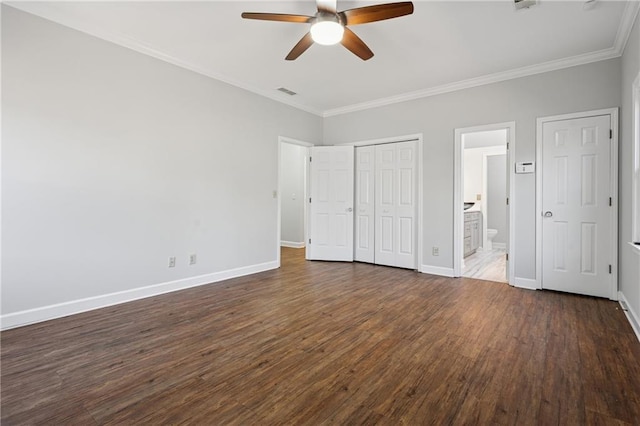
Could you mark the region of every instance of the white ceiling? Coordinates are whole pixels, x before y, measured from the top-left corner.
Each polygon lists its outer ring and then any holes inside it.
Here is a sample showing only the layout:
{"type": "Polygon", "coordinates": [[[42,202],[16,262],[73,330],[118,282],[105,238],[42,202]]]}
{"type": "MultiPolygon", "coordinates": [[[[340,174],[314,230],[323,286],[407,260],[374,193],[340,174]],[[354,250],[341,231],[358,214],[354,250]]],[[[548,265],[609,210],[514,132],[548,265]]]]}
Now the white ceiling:
{"type": "MultiPolygon", "coordinates": [[[[164,2],[8,2],[11,6],[151,55],[215,78],[324,116],[420,97],[594,61],[620,56],[639,6],[638,1],[624,2],[598,0],[591,9],[585,10],[583,1],[562,1],[542,0],[533,8],[516,11],[511,0],[496,1],[414,1],[415,11],[411,16],[351,27],[376,54],[370,61],[362,61],[341,46],[313,46],[295,61],[284,61],[286,54],[308,30],[308,24],[299,24],[245,20],[240,17],[242,11],[287,13],[313,15],[316,9],[314,1],[219,1],[197,2],[180,1],[164,2]],[[286,87],[298,94],[290,96],[277,91],[277,87],[286,87]]],[[[386,2],[382,1],[338,1],[338,10],[386,2]]]]}

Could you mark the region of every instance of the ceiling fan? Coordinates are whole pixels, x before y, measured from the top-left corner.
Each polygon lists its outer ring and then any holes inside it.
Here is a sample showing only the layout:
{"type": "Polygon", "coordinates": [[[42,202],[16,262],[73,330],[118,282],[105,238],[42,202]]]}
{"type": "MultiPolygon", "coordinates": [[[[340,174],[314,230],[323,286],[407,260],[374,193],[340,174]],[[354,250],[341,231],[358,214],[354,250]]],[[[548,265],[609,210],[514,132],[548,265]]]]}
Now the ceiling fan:
{"type": "Polygon", "coordinates": [[[325,45],[341,44],[363,60],[368,60],[374,55],[367,45],[351,30],[347,26],[357,25],[409,15],[413,13],[413,3],[409,1],[405,2],[390,3],[356,8],[337,12],[336,0],[317,0],[317,12],[314,16],[271,13],[262,13],[246,12],[242,13],[241,18],[261,20],[311,24],[310,30],[293,48],[285,58],[287,60],[295,60],[314,43],[325,45]]]}

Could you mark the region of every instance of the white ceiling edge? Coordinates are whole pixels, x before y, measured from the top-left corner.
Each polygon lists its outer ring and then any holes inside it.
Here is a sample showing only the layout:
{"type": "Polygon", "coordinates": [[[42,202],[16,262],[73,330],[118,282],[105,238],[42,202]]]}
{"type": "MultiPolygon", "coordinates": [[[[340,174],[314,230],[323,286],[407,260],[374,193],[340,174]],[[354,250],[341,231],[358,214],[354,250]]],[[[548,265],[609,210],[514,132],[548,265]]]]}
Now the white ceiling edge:
{"type": "Polygon", "coordinates": [[[324,118],[378,107],[437,95],[542,73],[605,60],[622,56],[640,8],[640,1],[627,1],[613,47],[598,51],[483,76],[412,92],[323,111],[282,98],[273,93],[246,84],[229,77],[204,70],[190,63],[159,51],[134,38],[103,29],[98,26],[60,12],[48,2],[12,1],[3,3],[26,12],[127,48],[251,92],[324,118]]]}
{"type": "Polygon", "coordinates": [[[474,78],[399,95],[351,105],[324,111],[322,117],[329,117],[413,100],[475,87],[528,76],[572,67],[619,57],[623,54],[634,24],[637,15],[640,9],[640,1],[628,1],[625,6],[620,24],[617,32],[613,47],[597,51],[515,69],[474,78]]]}
{"type": "Polygon", "coordinates": [[[51,2],[12,1],[3,3],[7,5],[42,18],[107,41],[160,60],[245,90],[310,113],[322,117],[323,111],[312,108],[281,97],[276,94],[255,87],[218,73],[213,73],[203,69],[191,63],[159,51],[139,40],[113,31],[109,31],[96,25],[66,14],[51,6],[51,2]]]}

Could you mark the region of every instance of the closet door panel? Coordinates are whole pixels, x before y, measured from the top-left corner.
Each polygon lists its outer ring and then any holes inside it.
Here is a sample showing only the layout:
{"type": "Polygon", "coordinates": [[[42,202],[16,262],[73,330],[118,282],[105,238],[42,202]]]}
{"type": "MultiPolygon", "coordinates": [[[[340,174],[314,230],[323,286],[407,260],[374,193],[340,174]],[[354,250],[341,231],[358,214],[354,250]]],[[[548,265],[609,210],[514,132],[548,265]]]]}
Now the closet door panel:
{"type": "Polygon", "coordinates": [[[356,201],[355,210],[356,217],[354,258],[356,261],[374,263],[375,221],[374,213],[375,209],[374,201],[375,197],[374,189],[375,181],[375,151],[374,146],[366,146],[355,148],[356,164],[356,190],[355,197],[356,201]]]}

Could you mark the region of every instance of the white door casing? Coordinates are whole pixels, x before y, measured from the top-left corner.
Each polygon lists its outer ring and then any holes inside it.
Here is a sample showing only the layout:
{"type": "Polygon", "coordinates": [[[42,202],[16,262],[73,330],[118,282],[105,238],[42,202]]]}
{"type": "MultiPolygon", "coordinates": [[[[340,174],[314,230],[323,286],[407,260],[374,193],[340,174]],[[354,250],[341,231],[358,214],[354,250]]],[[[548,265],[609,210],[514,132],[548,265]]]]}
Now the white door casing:
{"type": "Polygon", "coordinates": [[[315,260],[353,261],[353,238],[354,166],[354,146],[323,146],[310,148],[310,187],[308,259],[315,260]]]}
{"type": "Polygon", "coordinates": [[[611,218],[613,197],[612,186],[612,145],[613,133],[610,115],[601,115],[542,122],[541,171],[541,204],[538,212],[541,216],[541,288],[602,297],[612,297],[613,271],[616,247],[612,243],[611,234],[618,232],[611,218]]]}
{"type": "Polygon", "coordinates": [[[356,261],[374,263],[375,221],[374,189],[375,181],[375,146],[364,146],[355,148],[356,165],[355,170],[356,175],[355,182],[355,224],[354,257],[356,261]]]}
{"type": "Polygon", "coordinates": [[[376,264],[416,269],[416,209],[417,198],[416,183],[416,171],[417,147],[414,141],[375,145],[375,260],[376,264]]]}
{"type": "Polygon", "coordinates": [[[517,236],[517,230],[515,226],[515,214],[516,210],[515,199],[515,159],[516,135],[516,122],[505,122],[464,128],[455,128],[454,133],[454,204],[453,221],[454,225],[453,240],[453,267],[452,276],[457,277],[462,276],[464,243],[463,245],[464,225],[463,194],[464,170],[464,152],[463,135],[471,133],[507,129],[507,196],[509,200],[507,207],[507,218],[508,234],[507,248],[508,258],[506,264],[507,280],[510,285],[528,288],[532,287],[522,285],[515,276],[515,261],[517,257],[515,243],[517,236]]]}

